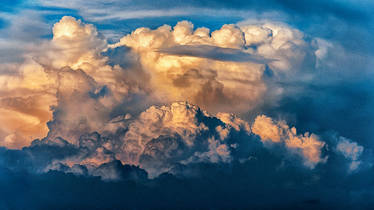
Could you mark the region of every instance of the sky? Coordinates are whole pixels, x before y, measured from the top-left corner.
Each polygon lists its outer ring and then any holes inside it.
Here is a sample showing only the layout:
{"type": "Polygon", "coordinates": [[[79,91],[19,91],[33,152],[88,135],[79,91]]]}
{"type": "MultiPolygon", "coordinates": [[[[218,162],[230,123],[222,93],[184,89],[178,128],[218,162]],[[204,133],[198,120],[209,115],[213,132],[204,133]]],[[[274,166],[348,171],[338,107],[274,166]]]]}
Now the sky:
{"type": "Polygon", "coordinates": [[[234,209],[372,209],[374,205],[374,165],[374,110],[374,35],[374,3],[369,0],[294,1],[288,0],[241,1],[199,0],[194,1],[70,0],[63,1],[43,0],[3,0],[0,5],[0,209],[234,209]]]}

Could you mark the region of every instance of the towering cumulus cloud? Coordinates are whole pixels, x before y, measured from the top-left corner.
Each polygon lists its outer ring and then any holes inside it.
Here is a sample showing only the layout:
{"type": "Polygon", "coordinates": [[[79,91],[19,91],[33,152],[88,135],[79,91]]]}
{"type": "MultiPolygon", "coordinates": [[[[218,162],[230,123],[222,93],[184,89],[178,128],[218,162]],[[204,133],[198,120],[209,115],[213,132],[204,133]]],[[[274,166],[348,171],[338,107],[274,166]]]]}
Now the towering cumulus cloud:
{"type": "Polygon", "coordinates": [[[278,77],[285,76],[306,66],[315,59],[312,45],[304,40],[304,36],[300,31],[290,28],[285,25],[265,24],[244,25],[240,27],[233,25],[224,25],[221,29],[211,32],[206,28],[200,28],[194,29],[192,22],[183,21],[172,27],[165,25],[153,30],[146,28],[139,28],[130,34],[121,38],[120,42],[110,46],[114,48],[121,46],[129,47],[140,55],[139,60],[142,67],[150,76],[150,86],[154,90],[153,96],[162,101],[173,101],[186,100],[199,105],[203,108],[213,112],[222,111],[241,113],[249,110],[262,103],[267,87],[263,79],[266,69],[278,77]]]}
{"type": "Polygon", "coordinates": [[[217,0],[172,1],[168,0],[115,0],[105,1],[63,0],[2,0],[0,4],[0,209],[251,209],[374,209],[373,159],[374,111],[374,45],[374,4],[369,0],[331,0],[296,1],[264,0],[260,1],[244,0],[223,1],[217,0]]]}
{"type": "MultiPolygon", "coordinates": [[[[107,59],[100,54],[106,47],[106,43],[91,24],[86,25],[71,17],[63,17],[53,28],[53,39],[44,43],[38,49],[34,49],[30,55],[25,55],[26,61],[20,66],[18,75],[0,75],[1,95],[0,109],[2,113],[0,119],[3,125],[0,129],[0,135],[3,140],[0,144],[12,148],[17,148],[28,145],[33,139],[44,137],[48,131],[46,123],[52,119],[52,111],[56,120],[49,126],[60,126],[53,131],[64,137],[73,137],[75,132],[79,132],[83,130],[95,130],[106,122],[108,113],[113,109],[115,105],[121,103],[131,88],[138,88],[127,81],[126,73],[116,67],[112,67],[106,64],[107,59]]],[[[136,76],[136,71],[131,74],[136,76]]],[[[52,131],[51,135],[55,135],[52,131]]]]}
{"type": "Polygon", "coordinates": [[[233,25],[224,25],[221,29],[211,32],[206,28],[193,29],[192,23],[185,21],[180,22],[173,28],[165,25],[153,30],[146,28],[140,28],[122,38],[118,43],[109,46],[93,25],[85,24],[71,17],[63,17],[53,28],[53,39],[45,42],[38,48],[25,55],[25,62],[20,66],[18,75],[1,75],[1,97],[0,106],[2,126],[0,132],[2,145],[12,148],[17,148],[28,145],[34,138],[44,137],[49,130],[46,123],[54,118],[48,127],[57,127],[49,132],[49,136],[59,136],[76,142],[80,132],[96,131],[103,126],[115,115],[114,110],[121,110],[126,101],[133,101],[140,97],[145,101],[152,101],[156,103],[170,103],[174,101],[188,101],[214,113],[222,111],[240,113],[250,110],[264,102],[266,93],[276,97],[283,93],[280,88],[269,88],[264,80],[264,74],[271,72],[274,78],[282,78],[303,67],[314,58],[313,47],[303,39],[303,34],[299,31],[286,26],[271,24],[237,26],[233,25]],[[116,61],[105,55],[121,47],[129,48],[116,61]],[[121,60],[127,60],[127,65],[122,65],[121,60]]]}
{"type": "MultiPolygon", "coordinates": [[[[17,74],[1,74],[0,117],[1,126],[0,131],[1,145],[6,147],[1,164],[12,169],[10,154],[18,157],[20,163],[28,163],[18,167],[33,173],[42,173],[54,170],[83,175],[98,176],[105,180],[117,180],[127,176],[142,178],[147,177],[154,178],[163,173],[180,174],[193,174],[188,167],[204,163],[220,165],[255,161],[264,157],[275,158],[287,161],[299,159],[301,168],[312,170],[328,161],[330,140],[325,141],[316,134],[297,134],[296,128],[288,126],[285,121],[277,121],[264,115],[257,116],[251,125],[240,117],[245,113],[259,108],[265,102],[275,102],[282,97],[283,89],[276,84],[294,79],[296,74],[302,79],[303,71],[316,66],[316,62],[327,49],[321,49],[301,32],[283,24],[268,23],[227,25],[211,33],[207,28],[194,28],[191,22],[180,21],[173,27],[165,25],[155,29],[139,28],[120,39],[118,43],[109,45],[93,25],[84,23],[72,17],[63,17],[53,28],[53,38],[25,55],[25,61],[21,64],[17,74]],[[7,150],[22,147],[22,150],[7,150]]],[[[350,164],[350,171],[356,170],[362,161],[360,157],[363,152],[363,147],[341,136],[333,152],[342,155],[350,164]]]]}

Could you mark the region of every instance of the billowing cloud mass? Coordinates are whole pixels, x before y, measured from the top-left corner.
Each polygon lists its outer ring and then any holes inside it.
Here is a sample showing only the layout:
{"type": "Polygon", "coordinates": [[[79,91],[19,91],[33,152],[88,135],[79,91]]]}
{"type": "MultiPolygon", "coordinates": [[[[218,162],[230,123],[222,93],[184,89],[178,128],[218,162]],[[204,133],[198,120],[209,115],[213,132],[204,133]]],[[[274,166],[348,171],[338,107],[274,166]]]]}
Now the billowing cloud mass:
{"type": "Polygon", "coordinates": [[[95,130],[106,122],[108,115],[115,105],[121,103],[131,88],[137,88],[126,81],[132,76],[125,76],[125,72],[117,67],[112,67],[106,64],[107,59],[99,54],[106,48],[106,43],[92,25],[84,24],[72,17],[63,17],[53,28],[53,39],[45,43],[26,57],[26,61],[20,67],[19,74],[11,75],[1,75],[1,110],[2,114],[0,118],[3,125],[0,134],[7,141],[2,141],[1,145],[13,148],[17,148],[28,145],[34,139],[46,136],[48,129],[46,123],[52,119],[52,112],[54,112],[56,120],[52,125],[59,123],[58,135],[71,138],[75,135],[74,130],[82,131],[95,130]]]}
{"type": "MultiPolygon", "coordinates": [[[[305,40],[302,32],[284,25],[276,25],[272,23],[244,25],[224,25],[221,29],[211,32],[206,28],[194,28],[191,22],[181,21],[174,28],[165,25],[153,30],[146,28],[140,28],[125,36],[117,43],[109,46],[93,25],[83,23],[72,17],[63,17],[53,28],[53,39],[34,51],[20,68],[20,75],[3,75],[2,120],[4,124],[2,145],[12,148],[28,145],[33,139],[47,136],[42,142],[53,142],[60,138],[72,145],[78,146],[79,153],[62,161],[70,167],[76,164],[96,167],[118,159],[124,164],[139,165],[147,170],[152,176],[169,171],[178,163],[187,163],[203,161],[216,162],[228,162],[232,160],[231,151],[239,146],[235,142],[227,143],[232,131],[251,133],[248,123],[230,114],[220,112],[213,117],[193,104],[197,104],[211,112],[226,111],[238,113],[252,109],[263,101],[267,87],[264,77],[265,72],[268,67],[276,79],[299,70],[311,56],[322,57],[320,48],[313,54],[314,48],[305,40]],[[133,119],[121,109],[135,94],[159,103],[169,103],[173,101],[184,100],[192,103],[173,103],[169,106],[156,107],[152,106],[133,119]],[[133,57],[132,65],[108,64],[109,60],[102,52],[127,46],[130,50],[123,55],[133,57]],[[95,132],[107,134],[108,138],[89,134],[95,132]]],[[[269,146],[268,142],[284,145],[288,153],[295,154],[302,158],[304,165],[312,169],[319,163],[326,162],[328,157],[321,154],[325,144],[316,134],[297,135],[295,127],[290,128],[282,121],[275,121],[263,115],[256,118],[252,127],[253,133],[259,136],[265,145],[269,146]]],[[[344,156],[358,164],[357,157],[345,152],[344,156]]],[[[338,151],[344,151],[342,144],[338,144],[338,151]]],[[[358,146],[357,153],[362,152],[358,146]]]]}
{"type": "MultiPolygon", "coordinates": [[[[45,139],[32,141],[31,146],[23,148],[25,152],[23,162],[31,162],[26,168],[34,173],[41,173],[54,170],[81,175],[98,176],[105,180],[119,180],[123,178],[122,165],[134,165],[146,170],[149,177],[153,178],[163,173],[179,174],[178,168],[184,166],[200,163],[219,164],[231,163],[233,161],[245,162],[258,157],[251,155],[251,152],[264,150],[253,134],[258,135],[262,143],[268,150],[279,154],[277,158],[284,159],[297,156],[301,158],[301,164],[311,170],[318,164],[326,163],[328,156],[322,157],[321,152],[326,143],[321,141],[317,135],[311,134],[297,135],[294,127],[290,128],[284,121],[276,121],[264,115],[258,116],[252,126],[252,135],[250,126],[247,122],[230,113],[219,113],[215,115],[211,115],[194,105],[184,102],[176,102],[166,106],[152,106],[136,117],[132,117],[128,114],[114,118],[103,127],[100,132],[81,132],[77,141],[49,135],[45,139]],[[279,144],[285,147],[285,151],[281,152],[271,144],[279,144]]],[[[350,161],[351,170],[355,170],[360,162],[358,158],[362,152],[363,148],[341,136],[336,150],[350,161]]],[[[135,171],[136,177],[142,176],[135,171]]],[[[58,129],[58,127],[51,127],[51,129],[58,129]]]]}
{"type": "Polygon", "coordinates": [[[225,25],[220,29],[211,32],[208,28],[194,28],[193,23],[187,21],[183,21],[172,27],[165,25],[153,30],[146,28],[138,28],[130,34],[121,38],[119,42],[110,47],[128,46],[139,54],[139,61],[143,69],[151,75],[149,85],[155,91],[153,95],[161,101],[172,101],[187,100],[192,103],[197,104],[203,108],[213,112],[222,111],[241,113],[249,110],[262,103],[265,93],[268,88],[263,79],[265,70],[270,67],[270,72],[279,77],[284,76],[293,71],[297,71],[315,60],[314,49],[311,43],[305,40],[302,32],[284,25],[276,25],[272,23],[244,25],[239,27],[233,24],[225,25]]]}
{"type": "MultiPolygon", "coordinates": [[[[40,39],[37,44],[30,44],[16,63],[0,65],[0,184],[27,176],[26,182],[39,175],[48,180],[60,176],[67,179],[88,180],[85,184],[98,183],[98,192],[115,182],[130,192],[126,197],[151,197],[153,190],[168,186],[166,197],[184,187],[190,195],[209,185],[209,196],[223,197],[222,189],[235,189],[237,197],[229,199],[254,200],[274,191],[280,196],[265,196],[282,207],[283,202],[295,203],[298,198],[310,204],[327,201],[341,183],[365,185],[359,177],[369,177],[372,172],[372,142],[362,142],[358,137],[366,127],[357,130],[341,128],[342,110],[355,110],[343,124],[351,125],[366,116],[370,116],[368,99],[372,94],[355,90],[340,89],[354,83],[353,78],[348,82],[343,78],[325,79],[332,75],[346,74],[346,68],[338,60],[358,58],[345,51],[344,45],[306,33],[294,25],[265,19],[247,19],[235,24],[224,24],[214,30],[203,27],[195,27],[191,21],[176,21],[174,26],[160,24],[156,27],[138,27],[113,42],[103,35],[101,29],[70,16],[65,16],[53,25],[51,37],[40,39]],[[344,106],[353,98],[360,105],[344,106]],[[330,117],[320,116],[333,110],[336,116],[330,117]],[[315,194],[305,192],[306,188],[314,190],[315,194]],[[290,191],[298,196],[282,195],[290,191]],[[333,88],[326,84],[334,80],[333,88]],[[349,96],[340,97],[341,92],[349,96]]],[[[347,198],[353,194],[357,197],[374,195],[372,190],[352,187],[352,191],[340,192],[347,198]]],[[[361,67],[360,61],[350,66],[361,67]]],[[[0,200],[0,208],[7,205],[0,200]]],[[[292,207],[298,208],[304,204],[296,204],[292,207]]]]}
{"type": "Polygon", "coordinates": [[[111,119],[114,110],[135,96],[159,103],[170,103],[174,101],[188,101],[214,113],[222,111],[240,113],[250,110],[265,101],[264,95],[270,91],[274,97],[282,93],[282,89],[270,90],[263,79],[267,70],[277,77],[299,69],[314,56],[311,44],[304,40],[301,31],[284,26],[272,24],[238,26],[225,24],[221,29],[211,32],[206,28],[194,29],[192,23],[185,21],[180,22],[173,28],[165,25],[153,30],[146,28],[140,28],[122,38],[118,43],[108,46],[105,40],[91,24],[85,24],[72,17],[63,17],[53,28],[53,39],[46,42],[26,56],[25,61],[19,68],[19,75],[1,75],[1,120],[5,126],[1,127],[2,145],[12,148],[17,148],[28,145],[33,139],[43,137],[49,132],[45,122],[52,120],[52,112],[54,112],[54,120],[49,126],[58,126],[60,129],[52,129],[48,136],[58,136],[76,141],[80,132],[96,131],[111,119]],[[109,66],[110,60],[102,52],[122,47],[128,47],[130,50],[122,56],[130,60],[127,66],[114,63],[109,66]],[[191,53],[182,52],[187,49],[193,49],[191,53]],[[241,57],[239,63],[234,57],[241,57]]]}
{"type": "MultiPolygon", "coordinates": [[[[230,162],[233,158],[230,151],[237,149],[238,145],[236,144],[234,139],[230,139],[233,133],[241,133],[249,135],[250,131],[248,123],[232,115],[225,113],[220,113],[213,117],[195,106],[184,102],[180,102],[165,106],[157,107],[153,106],[140,114],[138,118],[134,119],[124,119],[108,123],[107,128],[104,128],[103,135],[96,133],[88,134],[80,136],[78,142],[71,142],[78,149],[78,153],[59,160],[52,161],[51,165],[47,166],[44,170],[54,169],[58,169],[61,164],[71,167],[78,165],[84,166],[88,168],[88,172],[94,175],[96,168],[105,163],[111,162],[115,160],[119,160],[124,164],[138,165],[142,168],[146,169],[150,176],[153,177],[164,172],[170,172],[172,168],[180,164],[184,164],[200,162],[210,162],[214,163],[225,162],[230,162]]],[[[33,145],[44,143],[60,144],[55,142],[61,142],[60,138],[47,137],[41,141],[34,141],[33,145]]]]}

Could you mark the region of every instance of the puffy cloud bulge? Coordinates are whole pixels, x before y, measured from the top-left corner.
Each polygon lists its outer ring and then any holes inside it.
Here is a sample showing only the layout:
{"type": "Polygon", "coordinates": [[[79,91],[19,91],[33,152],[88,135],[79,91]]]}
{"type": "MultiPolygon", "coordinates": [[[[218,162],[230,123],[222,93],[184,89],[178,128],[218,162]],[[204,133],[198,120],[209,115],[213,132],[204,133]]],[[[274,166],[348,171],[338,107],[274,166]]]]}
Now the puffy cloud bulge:
{"type": "Polygon", "coordinates": [[[106,43],[91,24],[86,25],[71,17],[65,17],[53,26],[53,39],[44,43],[29,54],[25,55],[26,61],[19,67],[19,74],[11,75],[0,75],[1,95],[1,119],[2,125],[0,133],[3,140],[0,144],[12,148],[17,148],[28,145],[34,139],[46,136],[48,131],[47,122],[51,120],[53,110],[60,110],[59,114],[60,120],[64,121],[65,127],[82,127],[86,126],[78,123],[84,118],[89,119],[90,126],[94,129],[106,120],[104,114],[113,108],[115,104],[121,102],[131,88],[126,81],[125,73],[106,64],[106,58],[99,55],[106,48],[106,43]],[[100,97],[95,100],[90,95],[99,95],[107,89],[110,90],[110,94],[100,97]],[[95,106],[97,111],[92,110],[95,106]]]}
{"type": "MultiPolygon", "coordinates": [[[[245,148],[242,139],[255,143],[257,137],[266,148],[272,150],[271,142],[284,148],[283,157],[298,157],[307,168],[312,169],[329,159],[321,152],[327,144],[314,134],[299,135],[283,121],[277,121],[265,116],[258,116],[251,127],[249,123],[235,116],[261,106],[269,93],[274,101],[282,95],[282,88],[271,86],[268,82],[291,78],[306,68],[314,68],[318,59],[323,59],[323,54],[317,43],[306,38],[303,33],[286,25],[273,23],[265,23],[233,25],[224,25],[221,29],[211,32],[206,28],[194,28],[191,22],[183,21],[172,27],[165,25],[156,29],[140,28],[125,36],[117,43],[109,45],[93,25],[83,23],[71,17],[63,17],[53,28],[53,37],[25,56],[25,62],[20,65],[18,74],[0,74],[0,145],[9,148],[20,148],[32,144],[29,149],[42,145],[51,145],[64,148],[74,148],[74,152],[67,155],[49,157],[47,163],[39,166],[39,171],[60,170],[81,174],[86,173],[100,176],[105,179],[116,179],[115,173],[101,171],[109,170],[106,164],[119,160],[124,164],[133,164],[145,169],[152,176],[171,171],[177,166],[200,162],[227,163],[240,158],[234,154],[245,148]],[[156,104],[170,104],[163,106],[152,106],[139,114],[124,112],[122,108],[136,96],[156,104]],[[119,48],[126,48],[122,59],[130,59],[129,65],[109,64],[111,58],[102,53],[119,48]],[[242,56],[239,60],[224,57],[242,56]]],[[[357,164],[361,146],[353,143],[346,143],[336,148],[349,160],[357,164]]],[[[135,102],[135,107],[143,102],[135,102]]],[[[351,170],[358,169],[352,165],[351,170]]]]}
{"type": "MultiPolygon", "coordinates": [[[[110,119],[106,118],[112,109],[123,101],[127,95],[143,93],[153,100],[162,103],[169,103],[175,101],[188,101],[212,112],[225,111],[239,113],[247,111],[262,102],[262,97],[267,90],[267,86],[262,78],[266,68],[264,64],[249,62],[233,62],[201,57],[170,55],[159,50],[182,45],[193,46],[207,45],[221,48],[228,48],[276,60],[268,64],[275,73],[297,69],[306,53],[302,51],[309,44],[304,41],[302,33],[289,27],[270,24],[243,26],[226,25],[211,34],[207,28],[199,28],[193,31],[193,25],[186,21],[179,22],[174,28],[165,25],[153,30],[146,28],[140,28],[122,38],[120,42],[110,46],[112,48],[122,46],[131,47],[131,52],[123,55],[140,64],[124,69],[119,65],[111,66],[107,64],[109,58],[100,54],[109,47],[105,40],[97,31],[93,25],[85,24],[71,17],[63,17],[53,28],[53,38],[25,55],[26,60],[19,68],[18,75],[0,75],[1,95],[1,131],[2,145],[13,148],[18,148],[29,144],[32,139],[43,137],[49,132],[46,124],[52,117],[52,109],[60,108],[59,117],[66,127],[91,127],[93,131],[110,119]],[[86,118],[91,125],[69,125],[82,121],[81,118],[86,118]],[[97,96],[94,101],[87,92],[97,96]],[[97,111],[87,108],[94,106],[97,111]],[[70,106],[65,109],[61,106],[70,106]]],[[[72,137],[65,133],[66,137],[72,137]]]]}
{"type": "MultiPolygon", "coordinates": [[[[152,106],[143,112],[136,118],[125,117],[119,120],[112,121],[103,129],[100,134],[96,132],[81,135],[77,143],[68,142],[58,137],[55,138],[49,137],[42,140],[37,140],[33,142],[33,146],[46,144],[55,145],[66,147],[66,144],[77,148],[77,152],[62,158],[56,158],[52,157],[52,161],[48,164],[43,166],[39,166],[40,170],[51,170],[49,169],[61,170],[62,165],[71,168],[78,165],[86,167],[89,173],[94,176],[98,168],[103,164],[118,160],[125,164],[137,165],[147,170],[151,177],[170,171],[179,164],[185,164],[202,162],[221,163],[227,163],[233,160],[232,151],[238,148],[237,140],[233,139],[233,135],[243,134],[245,136],[250,135],[250,128],[248,123],[228,113],[220,113],[215,116],[210,115],[196,106],[183,102],[174,103],[169,106],[152,106]]],[[[78,174],[83,172],[77,171],[78,174]]]]}
{"type": "MultiPolygon", "coordinates": [[[[19,162],[26,162],[26,169],[37,173],[55,170],[81,175],[98,176],[105,180],[118,180],[122,178],[119,168],[115,167],[118,160],[125,165],[135,165],[146,170],[151,179],[165,172],[179,174],[178,168],[192,164],[204,163],[221,164],[228,164],[234,161],[245,162],[256,158],[256,153],[264,149],[271,151],[281,160],[290,161],[302,168],[312,170],[319,164],[325,164],[328,160],[328,155],[321,153],[325,148],[325,144],[317,134],[311,134],[297,135],[295,127],[291,128],[283,121],[277,121],[263,115],[258,116],[252,125],[232,114],[227,113],[209,114],[198,107],[184,102],[177,102],[167,106],[152,106],[134,118],[127,115],[119,117],[107,124],[100,132],[82,133],[76,142],[57,137],[49,136],[41,140],[34,140],[31,146],[25,147],[22,151],[25,157],[19,162]]],[[[347,160],[347,170],[352,172],[357,169],[361,161],[360,156],[363,151],[363,147],[350,140],[341,137],[336,147],[336,154],[344,156],[347,160]]],[[[15,167],[12,160],[8,161],[3,160],[1,164],[11,168],[15,167]]],[[[7,159],[8,154],[2,154],[7,159]]]]}
{"type": "Polygon", "coordinates": [[[151,75],[149,83],[154,91],[154,95],[162,101],[172,101],[187,100],[212,112],[223,111],[240,113],[251,109],[262,102],[264,95],[268,88],[263,79],[267,65],[276,76],[284,76],[300,69],[311,59],[315,59],[312,44],[304,40],[304,36],[300,31],[281,24],[269,23],[238,26],[231,24],[225,25],[220,29],[212,32],[207,28],[200,28],[194,29],[193,23],[183,21],[172,27],[165,25],[153,30],[146,28],[139,28],[130,34],[121,38],[119,42],[110,47],[126,46],[137,52],[140,56],[139,60],[144,70],[151,75]],[[255,62],[249,58],[240,62],[231,61],[227,59],[234,54],[238,58],[237,51],[253,56],[257,56],[263,60],[255,62]],[[195,48],[200,48],[200,52],[196,52],[195,48]],[[213,50],[207,46],[215,46],[213,50]],[[221,52],[225,55],[219,57],[221,52]],[[230,49],[230,52],[224,53],[230,49]]]}
{"type": "Polygon", "coordinates": [[[262,141],[267,142],[284,144],[287,149],[292,153],[298,153],[304,158],[304,163],[307,167],[314,168],[316,164],[327,161],[327,157],[321,159],[321,150],[325,144],[325,143],[321,141],[317,135],[313,134],[306,133],[303,135],[297,135],[296,127],[289,128],[289,126],[283,121],[276,122],[267,116],[261,115],[256,118],[252,128],[252,132],[260,136],[262,141]]]}

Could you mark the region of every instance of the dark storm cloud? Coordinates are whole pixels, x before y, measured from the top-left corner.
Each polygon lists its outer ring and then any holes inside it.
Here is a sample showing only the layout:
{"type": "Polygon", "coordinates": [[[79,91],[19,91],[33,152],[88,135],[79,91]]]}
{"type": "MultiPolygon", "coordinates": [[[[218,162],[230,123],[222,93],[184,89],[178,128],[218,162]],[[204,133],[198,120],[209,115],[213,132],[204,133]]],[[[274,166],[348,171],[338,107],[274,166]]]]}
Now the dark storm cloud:
{"type": "MultiPolygon", "coordinates": [[[[256,158],[249,159],[241,163],[237,161],[231,164],[214,164],[204,163],[181,166],[175,169],[180,175],[163,174],[152,180],[146,178],[144,172],[131,166],[124,166],[118,162],[110,163],[102,167],[110,167],[120,169],[123,176],[128,178],[118,181],[103,181],[96,177],[78,176],[72,174],[55,171],[37,175],[26,171],[15,172],[0,166],[0,209],[67,209],[71,208],[84,209],[113,209],[186,208],[241,208],[262,209],[266,208],[307,209],[368,209],[374,204],[371,198],[374,194],[373,190],[374,184],[371,180],[372,170],[366,170],[359,174],[340,176],[335,172],[336,168],[332,165],[311,172],[286,164],[279,168],[280,160],[267,151],[258,148],[253,150],[256,158]]],[[[334,160],[340,158],[331,156],[334,160]]]]}
{"type": "MultiPolygon", "coordinates": [[[[135,166],[124,165],[116,159],[89,170],[85,165],[76,164],[71,166],[62,163],[55,164],[47,171],[42,168],[56,161],[74,157],[88,157],[112,137],[124,136],[128,131],[124,130],[111,136],[102,135],[96,132],[82,135],[76,146],[61,138],[36,140],[28,147],[18,150],[0,149],[0,208],[9,209],[59,209],[76,208],[80,209],[95,208],[119,209],[126,208],[146,209],[153,208],[250,208],[254,209],[275,208],[300,209],[337,208],[344,209],[367,208],[373,205],[373,201],[367,198],[374,195],[374,184],[371,180],[373,169],[365,164],[370,157],[363,158],[363,166],[358,172],[347,173],[347,162],[343,155],[335,152],[338,137],[334,135],[324,135],[322,139],[330,144],[323,152],[330,158],[327,163],[318,165],[312,170],[302,167],[300,158],[288,155],[284,156],[287,152],[281,145],[275,145],[271,150],[264,148],[258,136],[244,132],[231,132],[226,140],[228,145],[239,144],[232,152],[233,161],[229,163],[219,162],[200,162],[178,163],[178,151],[188,149],[182,142],[179,135],[165,135],[152,139],[146,147],[141,159],[142,164],[161,167],[163,162],[172,166],[169,172],[164,173],[152,179],[148,178],[147,171],[135,166]]],[[[223,122],[214,117],[207,117],[200,109],[196,116],[198,122],[203,122],[212,133],[217,126],[225,126],[223,122]]],[[[205,133],[196,140],[202,145],[209,134],[205,133]]]]}
{"type": "MultiPolygon", "coordinates": [[[[324,141],[329,142],[329,148],[323,151],[330,160],[325,164],[319,164],[313,171],[301,166],[301,160],[294,156],[283,156],[286,152],[280,145],[268,150],[262,144],[258,136],[242,132],[232,132],[226,142],[231,145],[236,144],[240,145],[232,152],[233,161],[229,163],[192,162],[184,164],[177,161],[180,156],[175,152],[188,147],[181,142],[181,137],[177,135],[164,135],[150,141],[141,158],[142,164],[160,167],[154,163],[168,163],[171,167],[170,171],[149,180],[147,171],[135,166],[123,165],[118,159],[100,165],[89,172],[87,166],[77,164],[70,166],[61,163],[55,164],[48,172],[42,169],[55,161],[78,156],[88,157],[97,150],[100,144],[104,145],[109,137],[95,132],[80,136],[77,146],[61,138],[35,140],[31,146],[18,150],[0,149],[0,208],[9,209],[59,209],[76,208],[80,209],[95,208],[119,209],[126,208],[146,209],[153,208],[249,208],[253,209],[274,208],[300,209],[333,208],[363,209],[374,205],[372,200],[367,198],[374,195],[374,184],[371,180],[373,169],[364,165],[358,173],[347,173],[347,162],[342,155],[333,151],[337,142],[335,135],[323,135],[324,141]]],[[[218,118],[204,116],[200,110],[197,114],[197,121],[202,121],[212,132],[218,126],[225,126],[218,118]]],[[[124,136],[127,131],[125,130],[112,136],[124,136]]],[[[198,140],[201,145],[207,136],[202,136],[198,140]]]]}

